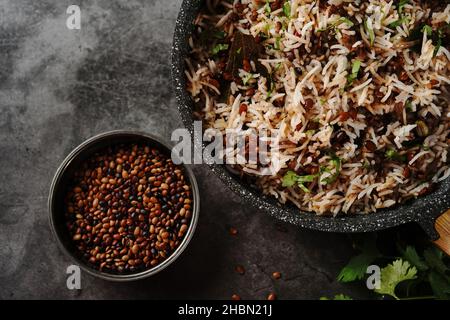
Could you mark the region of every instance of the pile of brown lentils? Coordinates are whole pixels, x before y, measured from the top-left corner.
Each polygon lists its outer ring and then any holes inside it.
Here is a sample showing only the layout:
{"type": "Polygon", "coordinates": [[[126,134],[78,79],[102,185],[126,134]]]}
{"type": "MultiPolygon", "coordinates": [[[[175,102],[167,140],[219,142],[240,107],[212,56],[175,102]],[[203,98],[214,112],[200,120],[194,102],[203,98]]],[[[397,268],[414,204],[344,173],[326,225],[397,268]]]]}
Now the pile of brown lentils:
{"type": "Polygon", "coordinates": [[[88,159],[74,175],[73,184],[67,193],[65,211],[68,230],[83,258],[96,269],[106,272],[123,274],[141,271],[155,266],[168,258],[180,244],[188,229],[192,212],[192,199],[191,188],[185,176],[182,168],[174,164],[170,158],[156,149],[145,145],[133,144],[107,148],[88,159]]]}

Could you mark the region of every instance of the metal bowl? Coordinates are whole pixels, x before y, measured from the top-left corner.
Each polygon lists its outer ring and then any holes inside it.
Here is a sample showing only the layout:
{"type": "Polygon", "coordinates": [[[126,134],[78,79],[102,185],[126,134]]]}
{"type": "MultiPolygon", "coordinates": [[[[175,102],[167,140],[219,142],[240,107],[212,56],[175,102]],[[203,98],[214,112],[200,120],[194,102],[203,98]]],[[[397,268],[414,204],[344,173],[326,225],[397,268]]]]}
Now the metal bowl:
{"type": "Polygon", "coordinates": [[[74,172],[82,162],[101,149],[106,147],[120,144],[137,143],[145,143],[150,146],[155,147],[170,157],[171,155],[171,146],[159,138],[146,133],[131,131],[112,131],[97,135],[89,139],[78,146],[67,156],[58,169],[51,184],[50,192],[48,202],[50,225],[58,244],[62,250],[74,263],[93,276],[107,280],[116,281],[131,281],[145,278],[160,272],[176,260],[186,248],[194,233],[198,219],[200,207],[200,199],[199,192],[195,177],[191,169],[187,166],[183,166],[186,175],[192,188],[193,200],[193,207],[190,225],[181,243],[177,248],[168,258],[158,265],[147,270],[129,274],[118,274],[103,272],[95,269],[84,261],[80,256],[72,240],[66,227],[66,222],[64,212],[64,199],[67,188],[74,172]]]}
{"type": "MultiPolygon", "coordinates": [[[[436,218],[450,208],[450,177],[440,183],[434,192],[426,196],[421,197],[410,203],[383,210],[370,214],[361,214],[333,217],[318,216],[312,213],[300,211],[292,205],[281,205],[273,198],[264,195],[234,175],[223,165],[210,165],[212,169],[230,189],[237,193],[245,200],[254,206],[267,212],[271,215],[281,220],[303,227],[318,230],[333,232],[366,232],[384,229],[414,221],[419,223],[432,239],[437,239],[438,235],[434,226],[436,218]]],[[[172,53],[172,77],[174,89],[177,98],[179,111],[184,124],[193,137],[193,101],[186,89],[185,60],[189,52],[188,39],[193,30],[193,22],[204,2],[203,0],[184,0],[178,17],[174,34],[172,53]]]]}

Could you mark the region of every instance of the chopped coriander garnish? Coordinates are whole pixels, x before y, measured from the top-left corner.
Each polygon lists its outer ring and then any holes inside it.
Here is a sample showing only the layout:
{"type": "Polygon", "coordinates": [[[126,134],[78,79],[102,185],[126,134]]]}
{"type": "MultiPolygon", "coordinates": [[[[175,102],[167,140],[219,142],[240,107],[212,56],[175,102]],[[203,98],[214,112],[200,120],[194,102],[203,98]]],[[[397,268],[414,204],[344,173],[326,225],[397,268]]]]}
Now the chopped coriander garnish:
{"type": "Polygon", "coordinates": [[[429,151],[430,149],[430,147],[426,145],[423,145],[422,148],[424,151],[429,151]]]}
{"type": "Polygon", "coordinates": [[[406,110],[411,112],[413,110],[411,101],[407,101],[405,105],[405,108],[406,110]]]}
{"type": "Polygon", "coordinates": [[[269,0],[266,0],[266,3],[264,9],[267,15],[270,15],[271,11],[270,2],[269,0]]]}
{"type": "Polygon", "coordinates": [[[316,175],[310,175],[300,176],[296,174],[296,173],[292,171],[288,171],[285,175],[282,180],[282,186],[285,187],[293,187],[294,185],[298,185],[305,193],[309,193],[311,191],[303,184],[305,183],[314,181],[314,179],[318,176],[316,175]]]}
{"type": "Polygon", "coordinates": [[[281,37],[276,37],[274,47],[274,49],[279,50],[280,50],[280,45],[281,37]]]}
{"type": "Polygon", "coordinates": [[[369,36],[370,43],[373,47],[373,45],[375,41],[375,34],[373,28],[369,27],[366,19],[364,22],[364,27],[369,36]]]}
{"type": "Polygon", "coordinates": [[[270,84],[269,89],[267,93],[267,99],[271,97],[274,89],[274,85],[272,81],[270,81],[270,84]]]}
{"type": "Polygon", "coordinates": [[[253,79],[253,74],[249,73],[245,75],[242,79],[244,85],[247,85],[250,80],[253,79]]]}
{"type": "Polygon", "coordinates": [[[354,23],[349,19],[345,17],[340,17],[339,19],[327,26],[327,28],[322,28],[315,30],[318,32],[323,32],[329,29],[331,29],[335,28],[343,23],[347,24],[349,27],[353,27],[354,25],[354,23]]]}
{"type": "Polygon", "coordinates": [[[280,62],[276,64],[275,67],[275,71],[277,71],[281,68],[282,64],[281,62],[280,62]]]}
{"type": "Polygon", "coordinates": [[[331,184],[335,182],[339,176],[341,168],[341,159],[335,155],[332,155],[331,162],[333,166],[335,169],[335,173],[328,177],[321,180],[321,183],[324,184],[331,184]]]}
{"type": "Polygon", "coordinates": [[[393,149],[388,149],[385,153],[386,158],[390,159],[388,160],[393,160],[397,161],[404,162],[407,160],[405,155],[401,155],[393,149]]]}
{"type": "Polygon", "coordinates": [[[433,31],[432,27],[428,25],[424,25],[421,30],[422,33],[426,33],[429,36],[431,36],[433,32],[433,31]]]}
{"type": "Polygon", "coordinates": [[[291,17],[291,8],[290,1],[286,1],[283,6],[283,12],[286,17],[289,18],[291,17]]]}
{"type": "Polygon", "coordinates": [[[398,300],[399,298],[396,296],[395,289],[401,281],[413,280],[417,278],[417,271],[416,267],[412,266],[408,261],[403,261],[402,259],[398,259],[392,263],[381,269],[381,279],[383,279],[380,284],[380,287],[375,289],[374,291],[379,294],[384,295],[389,295],[393,297],[398,300]]]}
{"type": "Polygon", "coordinates": [[[311,136],[315,134],[316,130],[310,129],[312,130],[307,130],[305,133],[306,135],[311,136]]]}
{"type": "Polygon", "coordinates": [[[404,7],[408,2],[409,4],[409,0],[400,0],[398,6],[398,10],[399,14],[402,14],[404,7]]]}
{"type": "Polygon", "coordinates": [[[242,48],[240,48],[236,50],[236,53],[239,54],[241,53],[242,48]]]}
{"type": "Polygon", "coordinates": [[[213,55],[217,55],[220,51],[223,51],[228,50],[229,46],[228,44],[218,44],[214,46],[211,52],[213,55]]]}
{"type": "Polygon", "coordinates": [[[343,23],[347,24],[349,27],[353,27],[354,25],[354,23],[349,19],[345,17],[341,17],[338,21],[339,22],[335,25],[337,26],[343,23]]]}
{"type": "Polygon", "coordinates": [[[365,160],[363,164],[363,168],[366,169],[370,169],[371,167],[371,165],[369,161],[365,160]]]}
{"type": "Polygon", "coordinates": [[[392,159],[398,155],[396,151],[392,149],[388,149],[385,154],[387,158],[392,159]]]}
{"type": "Polygon", "coordinates": [[[348,86],[352,85],[353,81],[357,79],[358,75],[361,65],[362,62],[358,60],[356,60],[353,62],[351,74],[347,76],[347,84],[348,86]]]}
{"type": "Polygon", "coordinates": [[[390,28],[395,29],[399,26],[400,26],[404,23],[410,22],[409,21],[409,19],[405,17],[403,17],[395,21],[390,24],[389,25],[390,28]]]}

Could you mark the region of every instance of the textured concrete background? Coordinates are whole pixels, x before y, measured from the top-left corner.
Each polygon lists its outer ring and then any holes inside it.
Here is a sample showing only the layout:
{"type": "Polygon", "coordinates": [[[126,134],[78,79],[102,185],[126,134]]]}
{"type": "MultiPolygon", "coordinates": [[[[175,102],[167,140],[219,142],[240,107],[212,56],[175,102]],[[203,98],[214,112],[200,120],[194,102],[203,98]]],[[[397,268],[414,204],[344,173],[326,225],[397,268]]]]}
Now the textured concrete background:
{"type": "Polygon", "coordinates": [[[88,299],[117,298],[196,298],[229,299],[234,292],[243,298],[263,299],[273,290],[280,299],[316,299],[320,296],[343,292],[356,297],[364,296],[364,291],[358,287],[341,285],[333,279],[352,253],[351,246],[346,236],[309,231],[282,224],[242,203],[204,166],[195,167],[202,195],[202,208],[198,229],[190,246],[175,264],[153,278],[129,284],[111,283],[95,279],[84,273],[82,277],[82,291],[69,291],[66,287],[66,269],[70,262],[58,249],[49,229],[46,203],[50,181],[57,167],[70,150],[90,136],[113,129],[138,129],[158,134],[169,140],[172,129],[181,126],[170,84],[170,52],[173,30],[181,0],[102,0],[80,1],[52,0],[0,0],[0,196],[0,298],[84,298],[88,299]],[[80,4],[82,11],[82,30],[68,30],[65,25],[69,4],[80,4]],[[245,266],[246,273],[240,276],[233,271],[237,264],[245,266]],[[277,281],[271,280],[270,273],[280,271],[284,277],[277,281]],[[240,233],[233,238],[228,232],[230,226],[236,227],[240,233]]]}

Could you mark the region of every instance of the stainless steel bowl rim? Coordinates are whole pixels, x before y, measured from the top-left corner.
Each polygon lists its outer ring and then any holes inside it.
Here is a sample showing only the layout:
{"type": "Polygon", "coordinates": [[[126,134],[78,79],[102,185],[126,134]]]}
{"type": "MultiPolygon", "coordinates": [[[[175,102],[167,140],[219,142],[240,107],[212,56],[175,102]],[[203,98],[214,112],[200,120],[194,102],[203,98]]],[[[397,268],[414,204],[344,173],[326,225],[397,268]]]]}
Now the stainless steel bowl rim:
{"type": "Polygon", "coordinates": [[[64,246],[57,232],[53,217],[55,213],[53,211],[54,195],[58,184],[62,176],[72,161],[82,154],[86,148],[94,145],[98,142],[105,138],[117,136],[133,136],[151,140],[161,145],[171,151],[171,145],[158,136],[140,131],[126,130],[113,130],[96,135],[86,140],[80,144],[69,153],[58,168],[51,184],[48,200],[49,220],[53,236],[56,240],[59,247],[63,252],[85,272],[95,277],[110,281],[123,282],[137,280],[146,278],[156,274],[165,269],[177,259],[187,247],[193,236],[198,222],[200,207],[200,196],[198,186],[193,172],[190,167],[186,165],[182,165],[187,175],[192,189],[193,203],[192,215],[189,227],[186,234],[181,243],[173,253],[168,258],[158,265],[147,270],[135,273],[122,275],[102,272],[87,265],[87,263],[78,258],[64,246]]]}

